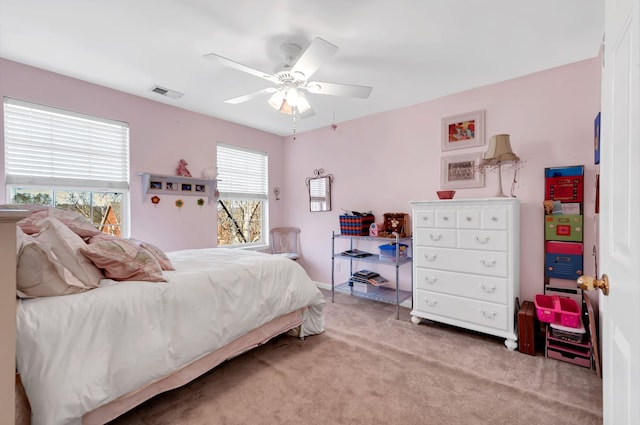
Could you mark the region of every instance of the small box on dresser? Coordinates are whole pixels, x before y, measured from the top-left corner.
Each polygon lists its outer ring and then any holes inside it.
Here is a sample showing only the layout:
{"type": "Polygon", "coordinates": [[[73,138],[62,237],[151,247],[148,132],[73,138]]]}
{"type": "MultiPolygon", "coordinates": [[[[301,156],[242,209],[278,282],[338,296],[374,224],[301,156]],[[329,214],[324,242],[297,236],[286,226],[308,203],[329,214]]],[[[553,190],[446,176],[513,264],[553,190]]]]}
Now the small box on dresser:
{"type": "Polygon", "coordinates": [[[516,349],[518,337],[515,325],[515,300],[519,295],[519,253],[520,201],[515,198],[491,198],[411,202],[413,212],[414,260],[413,264],[414,286],[412,321],[418,324],[423,318],[505,338],[505,345],[511,350],[516,349]]]}

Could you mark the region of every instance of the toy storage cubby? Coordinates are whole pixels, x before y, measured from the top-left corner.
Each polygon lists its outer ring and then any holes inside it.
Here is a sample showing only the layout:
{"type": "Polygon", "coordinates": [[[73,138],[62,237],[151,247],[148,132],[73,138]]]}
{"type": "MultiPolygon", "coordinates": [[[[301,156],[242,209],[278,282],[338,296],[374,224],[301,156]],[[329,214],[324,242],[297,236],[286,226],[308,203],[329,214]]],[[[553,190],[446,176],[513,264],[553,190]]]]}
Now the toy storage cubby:
{"type": "MultiPolygon", "coordinates": [[[[552,167],[545,168],[544,237],[544,295],[555,299],[565,297],[573,299],[579,307],[580,324],[577,329],[567,328],[568,334],[573,330],[575,336],[585,332],[583,321],[585,317],[583,313],[585,311],[582,290],[576,287],[576,279],[583,274],[584,242],[584,165],[552,167]]],[[[573,341],[569,338],[558,337],[560,324],[547,323],[544,327],[546,357],[552,358],[586,367],[592,368],[592,346],[587,340],[573,341]]]]}

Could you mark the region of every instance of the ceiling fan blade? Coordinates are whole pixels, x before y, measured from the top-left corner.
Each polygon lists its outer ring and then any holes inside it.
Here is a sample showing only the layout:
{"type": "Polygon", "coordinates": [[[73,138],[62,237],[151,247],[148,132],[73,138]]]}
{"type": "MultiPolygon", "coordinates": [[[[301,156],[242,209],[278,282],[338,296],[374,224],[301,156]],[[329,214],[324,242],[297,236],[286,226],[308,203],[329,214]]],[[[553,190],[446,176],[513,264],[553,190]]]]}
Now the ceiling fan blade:
{"type": "Polygon", "coordinates": [[[304,88],[311,93],[327,95],[342,96],[361,98],[368,98],[373,88],[368,86],[350,85],[333,83],[323,82],[308,82],[304,88]]]}
{"type": "Polygon", "coordinates": [[[278,90],[274,87],[271,87],[241,96],[225,100],[225,103],[236,104],[242,103],[248,101],[266,94],[273,93],[278,90]]]}
{"type": "Polygon", "coordinates": [[[301,73],[304,79],[310,78],[324,62],[336,53],[338,49],[338,47],[317,36],[305,50],[291,69],[291,73],[301,73]]]}
{"type": "Polygon", "coordinates": [[[222,64],[234,69],[265,79],[272,82],[277,83],[278,79],[274,76],[263,72],[242,64],[221,56],[213,53],[209,53],[202,56],[207,59],[214,60],[222,64]]]}

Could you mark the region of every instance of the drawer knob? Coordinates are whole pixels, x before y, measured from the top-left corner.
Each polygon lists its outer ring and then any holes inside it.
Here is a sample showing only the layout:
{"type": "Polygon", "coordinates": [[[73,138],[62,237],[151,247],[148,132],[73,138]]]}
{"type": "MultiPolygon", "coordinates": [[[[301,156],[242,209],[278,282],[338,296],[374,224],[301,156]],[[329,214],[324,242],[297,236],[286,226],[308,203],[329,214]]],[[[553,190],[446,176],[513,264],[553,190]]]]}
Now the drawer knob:
{"type": "Polygon", "coordinates": [[[423,216],[422,219],[424,221],[428,221],[428,217],[427,216],[423,216]]]}
{"type": "Polygon", "coordinates": [[[473,218],[469,216],[468,216],[467,215],[466,220],[469,222],[473,220],[473,218]]]}
{"type": "Polygon", "coordinates": [[[438,279],[434,277],[434,278],[425,277],[425,282],[429,284],[435,284],[437,280],[438,279]]]}
{"type": "Polygon", "coordinates": [[[489,241],[490,237],[488,236],[481,237],[477,236],[474,236],[474,240],[479,243],[481,244],[485,244],[489,241]]]}
{"type": "Polygon", "coordinates": [[[485,318],[492,319],[497,315],[497,312],[493,311],[488,311],[481,308],[479,309],[481,313],[485,318]]]}
{"type": "Polygon", "coordinates": [[[498,221],[498,217],[494,216],[490,219],[495,222],[498,221]]]}
{"type": "Polygon", "coordinates": [[[435,254],[431,255],[427,254],[425,254],[425,259],[428,261],[435,261],[437,257],[437,255],[435,254]]]}
{"type": "Polygon", "coordinates": [[[440,234],[438,235],[430,234],[430,237],[432,241],[439,241],[442,237],[442,235],[440,234]]]}
{"type": "Polygon", "coordinates": [[[444,221],[448,221],[449,219],[450,218],[446,216],[444,217],[443,218],[444,221]]]}
{"type": "Polygon", "coordinates": [[[481,284],[479,285],[482,290],[488,293],[492,293],[493,292],[497,289],[495,285],[493,285],[490,287],[485,286],[483,283],[479,283],[481,284]]]}
{"type": "Polygon", "coordinates": [[[434,307],[437,303],[437,301],[435,300],[425,299],[424,302],[429,306],[434,307]]]}
{"type": "Polygon", "coordinates": [[[490,260],[480,259],[480,262],[486,267],[492,267],[496,264],[496,260],[490,260]]]}

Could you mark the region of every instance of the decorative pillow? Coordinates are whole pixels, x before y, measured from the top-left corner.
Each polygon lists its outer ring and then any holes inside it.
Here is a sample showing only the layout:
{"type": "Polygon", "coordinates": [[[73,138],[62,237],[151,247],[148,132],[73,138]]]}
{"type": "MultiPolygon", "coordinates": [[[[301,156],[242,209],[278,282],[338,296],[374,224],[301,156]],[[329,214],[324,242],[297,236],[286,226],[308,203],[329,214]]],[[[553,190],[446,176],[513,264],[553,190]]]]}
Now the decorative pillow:
{"type": "Polygon", "coordinates": [[[90,237],[101,233],[89,220],[80,214],[75,212],[51,207],[45,207],[46,209],[36,210],[29,216],[17,222],[17,225],[21,227],[24,232],[28,234],[35,234],[41,231],[42,227],[40,221],[48,217],[55,218],[63,223],[76,234],[82,238],[90,237]]]}
{"type": "Polygon", "coordinates": [[[143,248],[150,252],[159,263],[162,269],[162,270],[166,270],[171,271],[175,270],[170,260],[164,251],[158,247],[150,243],[142,241],[135,241],[143,248]]]}
{"type": "Polygon", "coordinates": [[[112,238],[108,239],[98,240],[94,243],[90,243],[81,249],[81,252],[97,266],[103,269],[106,277],[111,279],[120,281],[131,280],[161,282],[165,282],[168,280],[163,276],[161,266],[151,253],[137,244],[133,241],[122,238],[112,238]]]}
{"type": "Polygon", "coordinates": [[[88,259],[79,251],[87,245],[82,238],[72,231],[60,221],[51,217],[41,220],[38,225],[43,229],[34,237],[39,242],[49,244],[53,253],[62,265],[70,271],[77,278],[82,282],[87,289],[98,288],[100,280],[105,277],[100,270],[88,259]]]}
{"type": "Polygon", "coordinates": [[[26,298],[64,295],[82,292],[87,290],[81,282],[67,269],[58,261],[48,245],[44,243],[40,243],[34,238],[23,233],[19,228],[17,234],[20,251],[17,260],[16,280],[18,297],[26,298]]]}

